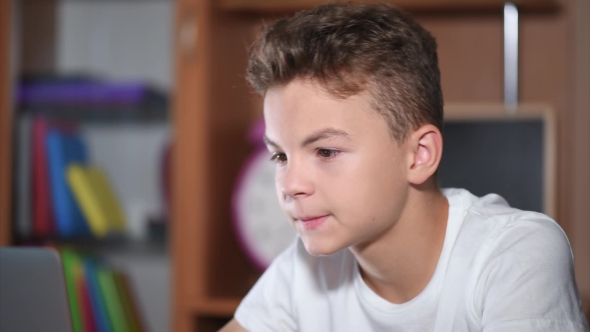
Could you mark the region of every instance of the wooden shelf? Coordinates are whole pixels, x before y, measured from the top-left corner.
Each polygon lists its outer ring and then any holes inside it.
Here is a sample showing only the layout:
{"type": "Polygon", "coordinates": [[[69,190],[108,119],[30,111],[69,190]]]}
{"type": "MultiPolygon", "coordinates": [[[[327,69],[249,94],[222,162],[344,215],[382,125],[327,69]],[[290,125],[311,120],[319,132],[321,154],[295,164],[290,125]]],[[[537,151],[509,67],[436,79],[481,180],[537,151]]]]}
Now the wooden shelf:
{"type": "Polygon", "coordinates": [[[519,103],[513,110],[501,103],[450,103],[445,104],[444,111],[445,120],[458,120],[465,119],[469,120],[478,119],[514,119],[549,118],[553,116],[553,110],[550,104],[544,103],[519,103]]]}
{"type": "Polygon", "coordinates": [[[232,318],[241,300],[236,298],[215,298],[213,299],[199,299],[192,303],[192,310],[195,315],[228,318],[232,318]]]}
{"type": "MultiPolygon", "coordinates": [[[[389,2],[399,7],[411,12],[470,12],[493,11],[501,12],[506,1],[502,0],[405,0],[391,1],[389,2]]],[[[308,9],[320,4],[330,2],[323,0],[219,0],[218,6],[221,10],[229,12],[240,12],[256,14],[262,14],[285,13],[308,9]]],[[[512,2],[521,10],[527,12],[542,12],[555,11],[559,6],[557,0],[513,0],[512,2]]],[[[360,0],[359,2],[367,3],[376,2],[384,2],[376,0],[360,0]]]]}

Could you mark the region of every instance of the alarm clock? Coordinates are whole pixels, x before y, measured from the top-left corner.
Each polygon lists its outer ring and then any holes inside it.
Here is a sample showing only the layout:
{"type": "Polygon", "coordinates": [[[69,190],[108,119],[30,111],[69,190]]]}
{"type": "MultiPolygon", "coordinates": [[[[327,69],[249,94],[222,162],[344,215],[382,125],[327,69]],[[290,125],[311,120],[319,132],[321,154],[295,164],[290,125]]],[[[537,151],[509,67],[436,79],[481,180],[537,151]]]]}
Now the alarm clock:
{"type": "Polygon", "coordinates": [[[275,164],[270,160],[271,156],[264,145],[263,138],[265,128],[263,121],[258,121],[250,132],[249,139],[255,146],[254,152],[247,160],[241,170],[235,185],[232,200],[233,224],[235,233],[239,243],[248,258],[255,267],[263,271],[269,266],[273,259],[289,246],[296,239],[296,232],[285,213],[281,209],[275,187],[275,164]]]}

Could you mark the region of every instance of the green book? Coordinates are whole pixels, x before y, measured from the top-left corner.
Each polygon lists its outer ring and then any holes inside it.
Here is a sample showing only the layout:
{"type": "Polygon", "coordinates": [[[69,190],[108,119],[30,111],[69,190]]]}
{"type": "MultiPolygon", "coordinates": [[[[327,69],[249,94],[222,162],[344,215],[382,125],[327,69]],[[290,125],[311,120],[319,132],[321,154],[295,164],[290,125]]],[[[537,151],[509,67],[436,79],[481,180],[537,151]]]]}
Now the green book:
{"type": "Polygon", "coordinates": [[[115,272],[114,276],[120,298],[125,309],[125,312],[129,326],[131,332],[143,332],[146,330],[143,326],[139,312],[127,278],[123,273],[119,272],[115,272]]]}
{"type": "Polygon", "coordinates": [[[60,252],[63,264],[66,283],[73,327],[75,332],[85,332],[80,309],[81,309],[82,305],[78,300],[79,298],[76,283],[77,278],[76,277],[82,267],[80,259],[77,253],[68,248],[60,248],[60,252]]]}
{"type": "Polygon", "coordinates": [[[103,298],[106,305],[107,311],[111,324],[112,330],[115,332],[130,332],[129,326],[125,316],[125,309],[119,296],[115,279],[113,272],[103,267],[97,267],[97,276],[103,298]]]}

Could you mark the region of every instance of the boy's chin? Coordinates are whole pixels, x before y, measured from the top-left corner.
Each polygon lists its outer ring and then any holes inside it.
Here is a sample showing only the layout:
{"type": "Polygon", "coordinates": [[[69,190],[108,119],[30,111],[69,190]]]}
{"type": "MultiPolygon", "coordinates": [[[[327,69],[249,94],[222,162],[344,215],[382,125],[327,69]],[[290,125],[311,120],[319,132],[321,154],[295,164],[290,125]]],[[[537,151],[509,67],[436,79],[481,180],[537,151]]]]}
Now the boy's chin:
{"type": "Polygon", "coordinates": [[[307,241],[303,240],[303,243],[308,253],[313,256],[328,256],[333,254],[345,248],[335,244],[319,243],[314,243],[314,241],[307,241]]]}

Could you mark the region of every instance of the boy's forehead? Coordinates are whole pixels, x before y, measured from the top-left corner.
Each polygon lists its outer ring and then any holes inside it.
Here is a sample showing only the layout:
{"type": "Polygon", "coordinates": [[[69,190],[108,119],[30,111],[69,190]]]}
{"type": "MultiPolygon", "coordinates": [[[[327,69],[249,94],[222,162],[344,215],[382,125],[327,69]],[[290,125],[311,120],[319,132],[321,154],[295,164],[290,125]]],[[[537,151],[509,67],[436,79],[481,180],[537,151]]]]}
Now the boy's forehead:
{"type": "Polygon", "coordinates": [[[344,110],[353,109],[358,111],[369,112],[369,114],[374,115],[379,113],[376,108],[375,98],[368,89],[345,97],[336,95],[330,92],[319,83],[313,80],[295,80],[285,85],[274,86],[268,90],[264,97],[263,104],[263,110],[266,114],[270,112],[296,109],[339,109],[344,110]]]}
{"type": "Polygon", "coordinates": [[[273,86],[267,90],[263,102],[263,108],[265,115],[279,111],[285,111],[303,109],[329,109],[336,108],[345,110],[351,107],[358,110],[369,111],[373,111],[373,98],[369,93],[365,91],[345,97],[338,96],[330,92],[316,80],[306,79],[296,79],[286,84],[273,86]]]}
{"type": "Polygon", "coordinates": [[[381,128],[390,131],[383,117],[373,109],[369,98],[362,94],[353,95],[347,98],[339,98],[331,95],[317,85],[303,81],[295,81],[288,85],[274,87],[267,92],[264,99],[264,115],[266,126],[266,136],[268,140],[283,144],[283,140],[301,141],[317,134],[322,138],[350,138],[359,137],[368,132],[381,128]],[[338,132],[340,135],[331,135],[338,132]]]}

